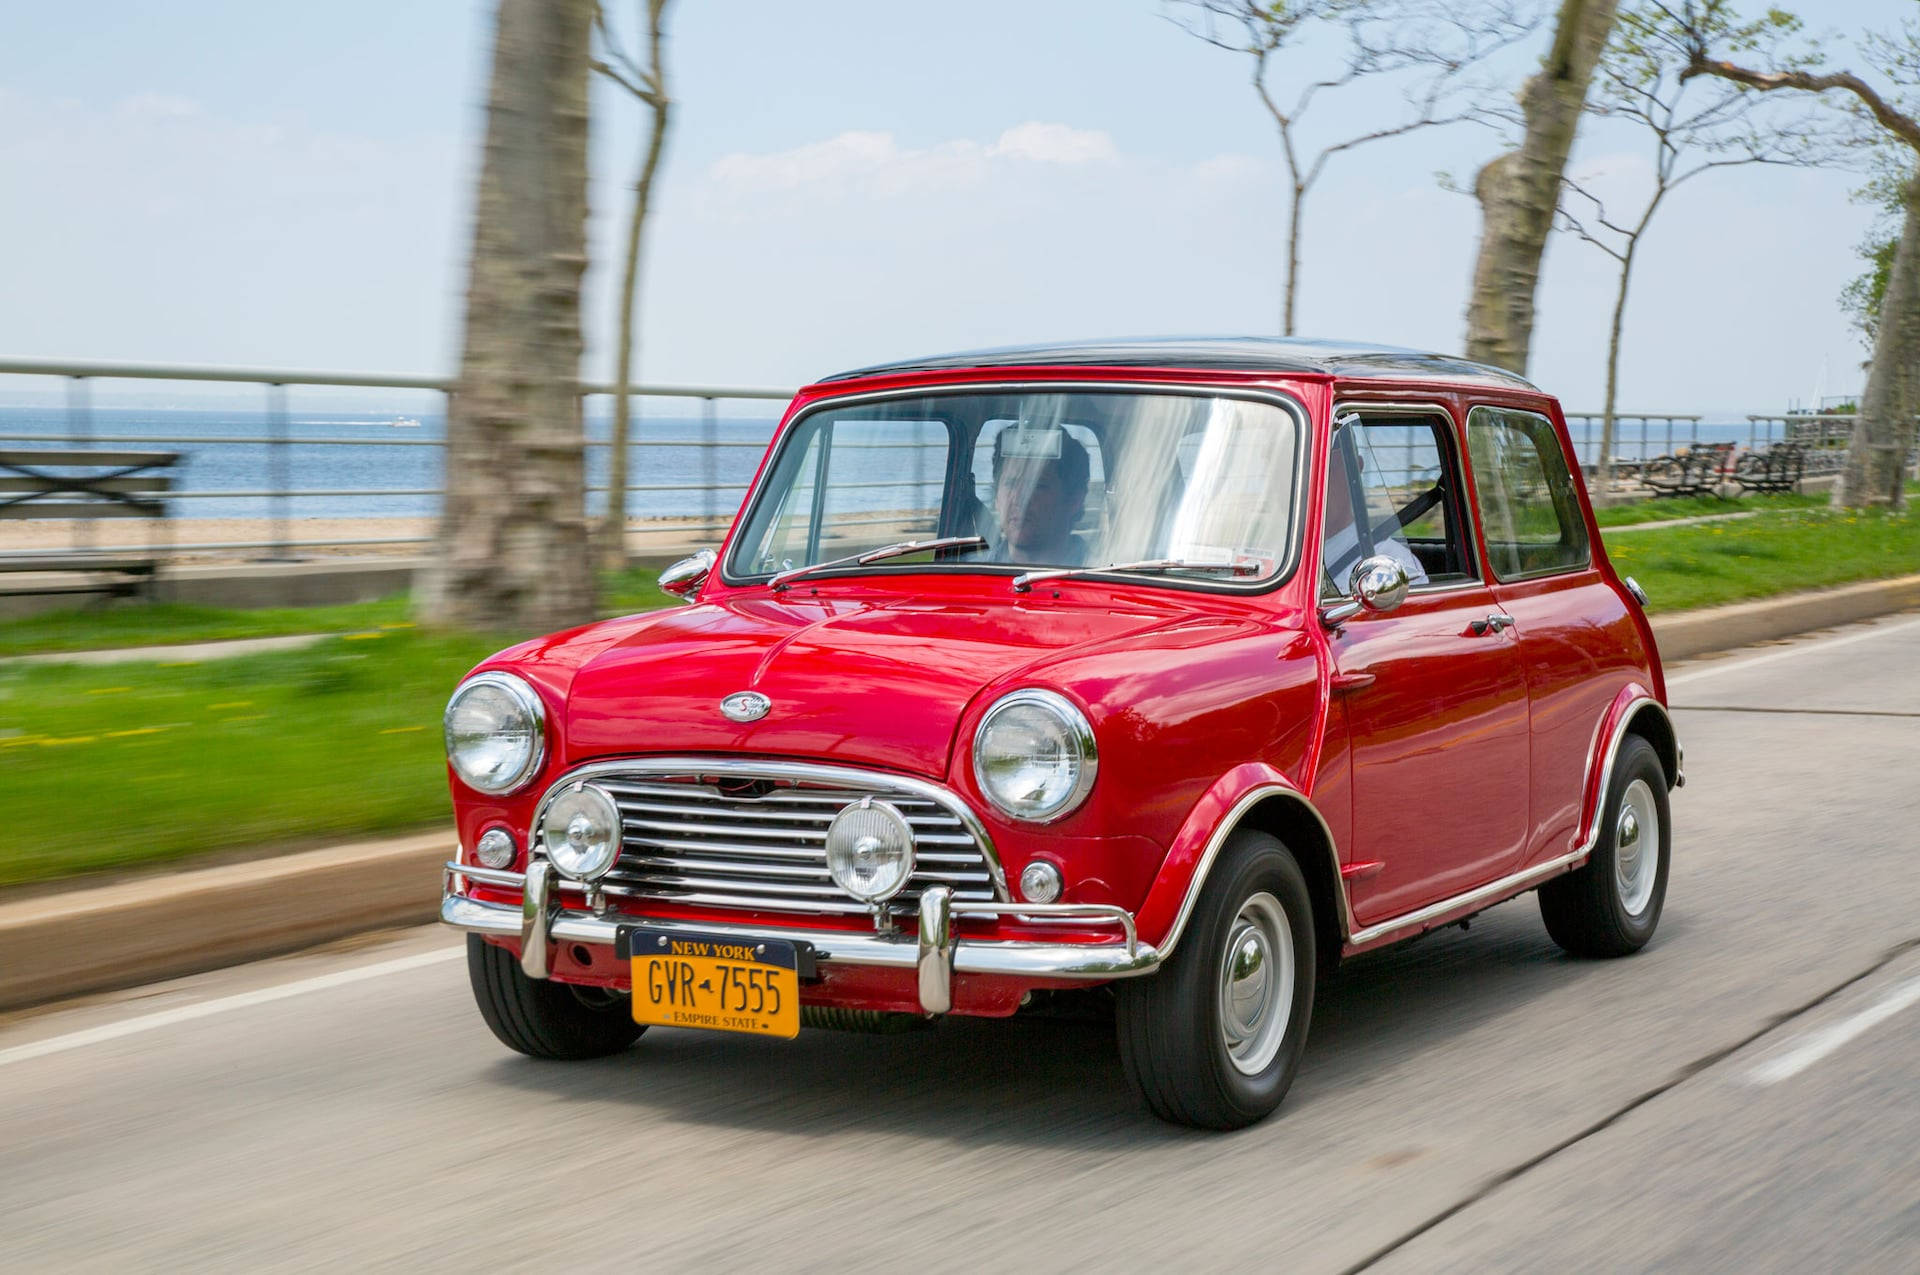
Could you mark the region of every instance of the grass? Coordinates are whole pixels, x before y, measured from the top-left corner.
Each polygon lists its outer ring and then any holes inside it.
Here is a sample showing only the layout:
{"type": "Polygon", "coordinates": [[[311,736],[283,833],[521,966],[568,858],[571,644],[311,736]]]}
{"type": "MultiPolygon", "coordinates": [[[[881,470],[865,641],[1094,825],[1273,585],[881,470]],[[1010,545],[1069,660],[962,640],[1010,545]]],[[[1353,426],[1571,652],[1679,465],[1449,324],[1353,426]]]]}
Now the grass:
{"type": "Polygon", "coordinates": [[[1825,508],[1829,502],[1826,494],[1786,494],[1744,496],[1731,499],[1723,499],[1712,496],[1656,499],[1603,508],[1595,510],[1596,521],[1603,529],[1661,521],[1749,512],[1780,512],[1792,510],[1825,508]]]}
{"type": "Polygon", "coordinates": [[[1711,606],[1802,590],[1920,572],[1920,516],[1911,507],[1904,513],[1838,511],[1822,507],[1766,511],[1752,518],[1656,529],[1607,538],[1607,551],[1618,572],[1635,576],[1650,595],[1652,611],[1663,612],[1711,606]]]}
{"type": "MultiPolygon", "coordinates": [[[[374,601],[331,606],[242,610],[169,603],[149,604],[134,602],[71,609],[0,621],[0,656],[153,646],[318,633],[326,634],[411,628],[409,601],[404,595],[374,601]]],[[[638,568],[602,576],[602,612],[611,615],[660,608],[673,600],[655,587],[657,572],[638,568]]]]}

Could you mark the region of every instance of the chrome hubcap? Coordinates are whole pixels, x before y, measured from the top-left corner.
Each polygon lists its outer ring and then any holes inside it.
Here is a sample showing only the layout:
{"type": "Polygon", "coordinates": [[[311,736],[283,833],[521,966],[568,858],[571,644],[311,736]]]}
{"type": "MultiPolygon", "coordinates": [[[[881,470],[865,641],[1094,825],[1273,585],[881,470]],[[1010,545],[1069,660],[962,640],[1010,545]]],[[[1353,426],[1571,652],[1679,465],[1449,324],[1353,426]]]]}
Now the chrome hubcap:
{"type": "Polygon", "coordinates": [[[1285,913],[1276,897],[1263,891],[1245,900],[1231,925],[1219,961],[1217,998],[1220,1027],[1227,1053],[1235,1068],[1244,1074],[1256,1074],[1271,1064],[1285,1035],[1291,1011],[1295,972],[1293,941],[1285,913]]]}
{"type": "Polygon", "coordinates": [[[1652,790],[1644,780],[1635,779],[1623,795],[1615,830],[1615,884],[1620,903],[1631,917],[1643,915],[1651,901],[1658,875],[1660,838],[1659,817],[1652,790]]]}

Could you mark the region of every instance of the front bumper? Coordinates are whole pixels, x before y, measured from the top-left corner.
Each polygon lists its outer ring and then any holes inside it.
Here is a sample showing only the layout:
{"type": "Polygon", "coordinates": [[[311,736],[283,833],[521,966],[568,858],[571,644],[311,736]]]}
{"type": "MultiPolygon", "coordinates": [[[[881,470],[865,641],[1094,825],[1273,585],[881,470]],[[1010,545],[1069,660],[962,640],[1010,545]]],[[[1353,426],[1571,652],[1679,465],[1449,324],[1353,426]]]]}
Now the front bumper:
{"type": "Polygon", "coordinates": [[[791,939],[812,945],[817,962],[916,970],[920,1007],[929,1014],[951,1010],[954,973],[1097,981],[1137,976],[1154,970],[1162,959],[1154,946],[1139,942],[1131,913],[1117,906],[1097,904],[1041,904],[959,901],[943,885],[927,889],[920,898],[918,933],[914,936],[663,920],[559,907],[553,871],[546,861],[534,861],[526,874],[447,862],[440,918],[444,924],[472,933],[520,939],[522,970],[533,979],[549,977],[551,943],[583,943],[613,946],[620,927],[642,924],[654,929],[791,939]],[[1116,943],[1044,943],[959,937],[953,927],[959,918],[1004,916],[1040,921],[1110,924],[1122,931],[1116,943]],[[519,905],[474,899],[465,892],[465,881],[521,891],[519,905]]]}

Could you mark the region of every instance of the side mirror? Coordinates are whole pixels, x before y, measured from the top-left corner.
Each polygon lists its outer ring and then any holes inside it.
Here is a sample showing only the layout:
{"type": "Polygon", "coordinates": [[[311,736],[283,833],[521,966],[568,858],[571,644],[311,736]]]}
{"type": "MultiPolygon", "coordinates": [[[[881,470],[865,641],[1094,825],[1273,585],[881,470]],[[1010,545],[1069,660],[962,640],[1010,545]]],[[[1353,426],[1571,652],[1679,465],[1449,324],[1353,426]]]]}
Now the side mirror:
{"type": "Polygon", "coordinates": [[[716,553],[710,549],[701,549],[693,555],[678,561],[662,571],[658,579],[658,587],[687,604],[696,603],[699,589],[711,572],[716,560],[716,553]]]}
{"type": "Polygon", "coordinates": [[[1410,587],[1410,577],[1402,564],[1387,555],[1376,555],[1364,559],[1354,567],[1349,579],[1350,600],[1321,609],[1320,616],[1322,623],[1331,629],[1364,611],[1376,614],[1383,614],[1393,611],[1403,603],[1410,587]]]}

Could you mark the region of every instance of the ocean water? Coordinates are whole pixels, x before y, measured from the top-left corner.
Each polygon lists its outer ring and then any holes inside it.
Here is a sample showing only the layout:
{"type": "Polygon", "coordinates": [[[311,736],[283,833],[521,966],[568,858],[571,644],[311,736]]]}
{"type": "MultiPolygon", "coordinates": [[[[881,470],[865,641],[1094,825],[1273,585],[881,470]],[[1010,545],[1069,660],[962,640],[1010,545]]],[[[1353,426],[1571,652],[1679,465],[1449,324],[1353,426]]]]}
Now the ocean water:
{"type": "MultiPolygon", "coordinates": [[[[61,406],[0,406],[0,448],[25,448],[81,445],[151,447],[185,454],[176,474],[175,517],[265,517],[275,512],[274,501],[258,493],[283,488],[296,493],[286,505],[291,516],[365,517],[431,515],[439,509],[444,419],[438,411],[342,411],[325,408],[289,411],[284,449],[269,446],[273,418],[259,409],[94,407],[78,419],[61,406]],[[395,427],[402,414],[419,420],[418,428],[395,427]]],[[[630,484],[629,509],[633,517],[727,519],[735,512],[778,421],[771,411],[763,415],[656,415],[643,411],[635,425],[637,444],[630,453],[630,484]]],[[[1782,435],[1782,425],[1734,422],[1621,423],[1614,451],[1620,457],[1645,458],[1696,442],[1768,443],[1782,435]]],[[[1571,432],[1582,463],[1597,460],[1599,425],[1575,421],[1571,432]]],[[[588,485],[604,486],[608,448],[588,449],[588,485]]],[[[607,417],[589,414],[589,440],[607,438],[607,417]]],[[[875,492],[882,504],[898,508],[900,491],[875,492]]],[[[603,495],[590,492],[590,507],[603,508],[603,495]]]]}

